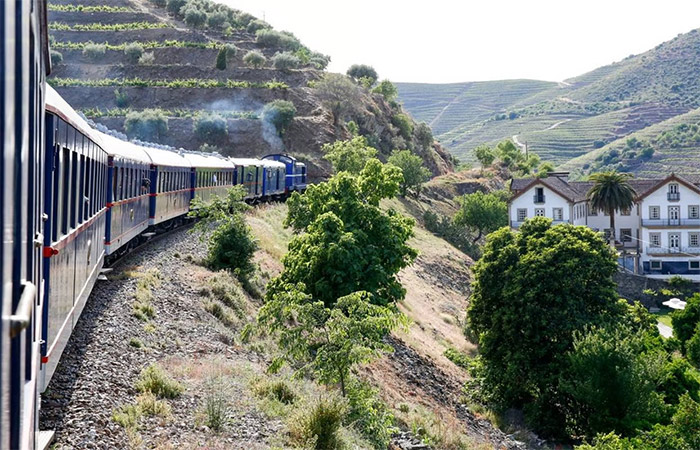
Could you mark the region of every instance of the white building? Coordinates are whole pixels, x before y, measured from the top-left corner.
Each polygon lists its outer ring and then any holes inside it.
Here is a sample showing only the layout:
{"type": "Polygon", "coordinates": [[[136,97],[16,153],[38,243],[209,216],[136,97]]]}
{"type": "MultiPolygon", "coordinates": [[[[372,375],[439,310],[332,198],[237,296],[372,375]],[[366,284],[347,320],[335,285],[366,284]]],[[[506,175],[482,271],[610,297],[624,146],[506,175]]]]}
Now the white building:
{"type": "MultiPolygon", "coordinates": [[[[700,176],[681,176],[673,174],[663,179],[631,179],[630,184],[637,194],[634,205],[629,211],[616,211],[615,222],[616,247],[621,251],[621,261],[629,270],[650,275],[667,275],[676,274],[700,276],[700,176]]],[[[610,219],[606,212],[592,210],[586,200],[587,194],[592,186],[592,182],[572,182],[567,180],[569,173],[552,173],[544,178],[513,179],[511,183],[512,196],[508,210],[510,226],[517,229],[523,221],[533,217],[540,216],[552,218],[555,223],[568,223],[588,226],[609,236],[610,219]]]]}

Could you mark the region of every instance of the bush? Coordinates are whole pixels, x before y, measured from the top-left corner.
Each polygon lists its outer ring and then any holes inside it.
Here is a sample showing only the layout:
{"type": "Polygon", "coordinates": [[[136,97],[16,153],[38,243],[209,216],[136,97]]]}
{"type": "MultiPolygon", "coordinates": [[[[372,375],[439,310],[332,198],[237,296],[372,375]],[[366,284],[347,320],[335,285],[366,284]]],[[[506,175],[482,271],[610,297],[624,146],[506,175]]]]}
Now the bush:
{"type": "Polygon", "coordinates": [[[249,51],[243,58],[244,63],[250,67],[258,69],[263,67],[267,63],[267,59],[261,52],[255,51],[249,51]]]}
{"type": "Polygon", "coordinates": [[[105,55],[106,51],[106,45],[102,44],[96,44],[91,42],[86,44],[83,48],[82,54],[87,57],[93,60],[105,55]]]}
{"type": "Polygon", "coordinates": [[[287,405],[294,403],[297,398],[297,394],[289,385],[285,380],[274,380],[272,381],[266,381],[256,384],[254,388],[255,393],[260,397],[267,397],[287,405]]]}
{"type": "Polygon", "coordinates": [[[216,60],[215,67],[220,70],[225,70],[227,67],[227,49],[225,48],[221,48],[218,53],[217,56],[216,60]]]}
{"type": "Polygon", "coordinates": [[[222,29],[224,24],[227,22],[228,16],[222,11],[218,11],[212,13],[208,15],[206,20],[208,28],[215,29],[222,29]]]}
{"type": "Polygon", "coordinates": [[[401,194],[405,196],[410,191],[414,192],[417,197],[421,192],[422,184],[430,179],[431,172],[427,168],[423,167],[423,160],[418,156],[407,150],[395,150],[388,159],[388,163],[400,168],[403,174],[403,180],[400,187],[401,194]]]}
{"type": "Polygon", "coordinates": [[[137,138],[146,141],[156,141],[167,134],[168,130],[168,119],[160,110],[147,109],[142,111],[132,111],[127,114],[125,120],[124,125],[126,133],[130,138],[137,138]]]}
{"type": "Polygon", "coordinates": [[[319,70],[324,70],[328,65],[330,61],[330,57],[326,55],[316,52],[312,52],[309,58],[309,64],[315,68],[319,70]]]}
{"type": "Polygon", "coordinates": [[[291,123],[295,116],[297,111],[293,103],[285,100],[275,100],[265,105],[263,109],[261,117],[264,121],[271,123],[275,128],[279,136],[283,136],[286,130],[291,123]]]}
{"type": "Polygon", "coordinates": [[[167,0],[167,5],[166,7],[168,11],[176,15],[180,15],[180,10],[187,4],[188,0],[167,0]]]}
{"type": "Polygon", "coordinates": [[[700,367],[700,321],[696,327],[693,336],[687,341],[685,346],[688,359],[697,367],[700,367]]]}
{"type": "Polygon", "coordinates": [[[324,158],[331,162],[333,168],[336,173],[344,171],[354,174],[358,174],[362,171],[369,160],[376,157],[377,153],[376,149],[370,146],[365,138],[361,136],[355,136],[353,139],[324,144],[321,151],[325,154],[324,158]]]}
{"type": "Polygon", "coordinates": [[[59,52],[55,50],[51,49],[50,54],[51,64],[54,66],[60,64],[63,60],[63,55],[59,52]]]}
{"type": "Polygon", "coordinates": [[[415,135],[417,140],[419,144],[423,149],[427,149],[431,148],[434,142],[434,138],[430,127],[426,122],[422,122],[417,125],[415,131],[415,135]]]}
{"type": "Polygon", "coordinates": [[[334,125],[338,125],[345,115],[352,111],[360,109],[361,99],[361,92],[357,85],[351,81],[348,77],[340,74],[326,73],[322,79],[315,83],[315,88],[321,101],[333,114],[334,125]]]}
{"type": "Polygon", "coordinates": [[[247,25],[246,30],[247,32],[251,33],[255,33],[260,30],[265,29],[269,29],[270,25],[264,21],[262,20],[257,19],[252,21],[247,25]]]}
{"type": "Polygon", "coordinates": [[[140,392],[149,392],[160,398],[176,398],[184,392],[184,387],[178,382],[169,377],[161,368],[154,364],[145,368],[141,373],[135,388],[140,392]]]}
{"type": "Polygon", "coordinates": [[[392,116],[391,120],[393,125],[398,128],[402,137],[407,141],[411,140],[413,131],[413,121],[405,114],[399,113],[392,116]]]}
{"type": "Polygon", "coordinates": [[[124,108],[128,107],[129,100],[127,95],[125,92],[121,92],[119,89],[115,89],[114,92],[116,98],[115,102],[117,107],[120,108],[124,108]]]}
{"type": "Polygon", "coordinates": [[[341,441],[338,435],[347,407],[345,402],[338,396],[329,394],[318,398],[316,402],[304,408],[299,408],[297,414],[292,417],[289,426],[291,437],[298,444],[305,446],[312,444],[314,449],[323,450],[341,449],[341,441]]]}
{"type": "Polygon", "coordinates": [[[228,398],[229,394],[222,380],[218,379],[214,379],[207,382],[205,401],[206,425],[214,431],[220,431],[227,422],[230,407],[228,398]]]}
{"type": "Polygon", "coordinates": [[[393,101],[397,98],[398,94],[398,90],[392,82],[388,80],[383,80],[374,88],[372,92],[382,95],[387,101],[393,101]]]}
{"type": "Polygon", "coordinates": [[[153,65],[155,61],[154,53],[152,52],[149,52],[142,54],[138,61],[139,65],[153,65]]]}
{"type": "Polygon", "coordinates": [[[184,11],[184,19],[187,25],[194,28],[199,28],[203,27],[207,20],[207,13],[194,6],[188,6],[184,11]]]}
{"type": "Polygon", "coordinates": [[[387,448],[392,436],[397,430],[394,426],[394,416],[384,402],[379,398],[377,390],[373,389],[368,383],[357,380],[350,384],[347,395],[348,403],[348,411],[346,422],[354,424],[359,430],[363,437],[373,444],[374,448],[381,449],[387,448]]]}
{"type": "Polygon", "coordinates": [[[289,72],[290,70],[298,68],[300,64],[299,58],[293,54],[289,52],[283,52],[281,53],[277,53],[273,56],[272,61],[273,65],[276,69],[281,70],[285,72],[289,72]]]}
{"type": "Polygon", "coordinates": [[[691,297],[686,299],[687,303],[685,309],[676,311],[671,314],[671,316],[674,334],[682,344],[684,344],[691,339],[695,332],[698,323],[700,323],[700,294],[696,294],[691,297]]]}
{"type": "Polygon", "coordinates": [[[263,47],[274,47],[281,48],[285,50],[294,51],[298,50],[301,46],[301,44],[295,36],[287,32],[281,32],[270,29],[261,29],[256,32],[256,43],[263,47]]]}
{"type": "Polygon", "coordinates": [[[370,86],[375,84],[378,78],[378,74],[374,68],[368,65],[360,64],[355,64],[350,67],[347,72],[347,75],[354,79],[357,82],[364,78],[370,81],[370,86]]]}
{"type": "Polygon", "coordinates": [[[226,52],[226,56],[228,60],[235,58],[238,53],[239,50],[237,46],[233,44],[226,44],[224,48],[225,48],[226,52]]]}
{"type": "Polygon", "coordinates": [[[127,57],[131,63],[137,63],[143,54],[144,52],[144,48],[142,44],[135,42],[127,44],[124,48],[124,52],[127,57]]]}
{"type": "Polygon", "coordinates": [[[194,121],[194,132],[196,136],[200,141],[212,144],[224,143],[228,137],[228,133],[227,120],[218,114],[212,113],[204,113],[197,116],[194,121]]]}

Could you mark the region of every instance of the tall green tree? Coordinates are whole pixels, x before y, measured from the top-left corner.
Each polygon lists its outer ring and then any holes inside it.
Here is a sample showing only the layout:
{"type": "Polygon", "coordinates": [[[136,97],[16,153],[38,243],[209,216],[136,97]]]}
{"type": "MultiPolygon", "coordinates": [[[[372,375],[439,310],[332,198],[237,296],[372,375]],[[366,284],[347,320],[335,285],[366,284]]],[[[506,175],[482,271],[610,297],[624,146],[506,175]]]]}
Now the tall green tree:
{"type": "Polygon", "coordinates": [[[614,171],[608,171],[589,175],[589,180],[594,183],[586,195],[591,207],[595,210],[605,211],[609,215],[610,221],[610,241],[612,246],[614,246],[615,240],[615,212],[630,208],[633,206],[636,193],[629,183],[629,181],[633,176],[628,173],[621,173],[614,171]]]}
{"type": "Polygon", "coordinates": [[[423,166],[424,162],[419,156],[414,154],[408,150],[395,150],[389,158],[388,163],[400,168],[403,174],[403,181],[400,186],[400,192],[404,197],[410,191],[414,193],[417,197],[420,193],[423,184],[430,179],[431,172],[423,166]]]}
{"type": "Polygon", "coordinates": [[[472,242],[476,242],[482,237],[484,233],[489,233],[508,225],[507,208],[507,204],[499,194],[493,193],[484,193],[479,191],[474,193],[457,198],[460,208],[456,214],[454,220],[454,225],[465,227],[478,233],[472,242]]]}
{"type": "Polygon", "coordinates": [[[492,165],[496,157],[496,153],[490,146],[483,144],[485,145],[480,145],[474,149],[474,154],[477,159],[482,167],[488,167],[492,165]]]}
{"type": "Polygon", "coordinates": [[[365,137],[361,136],[356,136],[349,140],[339,140],[332,143],[323,144],[322,150],[324,153],[324,158],[330,161],[336,173],[344,171],[354,174],[359,174],[364,168],[367,162],[377,155],[377,150],[369,145],[365,137]]]}
{"type": "Polygon", "coordinates": [[[532,218],[515,231],[503,228],[489,235],[481,258],[473,268],[475,279],[468,314],[469,329],[479,338],[480,356],[473,372],[480,383],[484,399],[502,407],[524,407],[532,421],[548,432],[562,431],[565,427],[558,387],[560,376],[567,366],[566,353],[573,348],[574,333],[594,324],[612,320],[622,314],[617,299],[616,286],[612,278],[617,269],[615,255],[593,230],[586,227],[575,227],[567,224],[552,226],[550,218],[532,218]]]}

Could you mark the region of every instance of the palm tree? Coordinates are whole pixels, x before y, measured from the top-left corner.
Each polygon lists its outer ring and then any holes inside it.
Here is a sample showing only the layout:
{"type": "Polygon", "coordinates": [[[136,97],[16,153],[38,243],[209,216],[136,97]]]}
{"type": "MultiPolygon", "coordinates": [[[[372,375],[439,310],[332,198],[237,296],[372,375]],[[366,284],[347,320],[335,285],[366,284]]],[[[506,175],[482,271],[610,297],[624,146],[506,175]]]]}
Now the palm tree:
{"type": "Polygon", "coordinates": [[[633,176],[628,173],[620,173],[614,170],[605,172],[596,173],[589,176],[589,180],[595,182],[586,195],[591,208],[604,211],[608,213],[610,218],[610,241],[613,248],[615,244],[615,212],[631,208],[633,206],[636,193],[629,183],[629,181],[633,176]]]}

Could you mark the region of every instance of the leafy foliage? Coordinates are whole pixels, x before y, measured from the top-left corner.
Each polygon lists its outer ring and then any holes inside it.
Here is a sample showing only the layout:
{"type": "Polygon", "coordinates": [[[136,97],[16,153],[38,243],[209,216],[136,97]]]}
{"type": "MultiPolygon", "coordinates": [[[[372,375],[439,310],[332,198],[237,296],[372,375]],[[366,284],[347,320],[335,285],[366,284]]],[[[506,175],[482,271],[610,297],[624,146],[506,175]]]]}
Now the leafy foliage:
{"type": "Polygon", "coordinates": [[[103,44],[88,43],[83,47],[82,54],[89,58],[93,60],[105,55],[106,51],[106,46],[103,44]]]}
{"type": "Polygon", "coordinates": [[[245,64],[253,68],[259,69],[263,67],[267,63],[267,59],[261,52],[257,51],[249,51],[243,58],[245,64]]]}
{"type": "Polygon", "coordinates": [[[246,222],[243,213],[249,207],[242,201],[246,190],[241,186],[236,186],[230,189],[226,197],[216,197],[207,203],[197,199],[193,200],[190,216],[200,219],[193,229],[201,232],[202,239],[206,239],[208,244],[207,264],[217,270],[223,269],[232,271],[242,280],[246,280],[255,269],[252,259],[257,247],[250,228],[246,222]],[[214,226],[213,233],[209,230],[214,226]]]}
{"type": "Polygon", "coordinates": [[[388,80],[383,80],[371,91],[381,95],[388,101],[393,101],[397,98],[398,94],[398,90],[392,82],[388,80]]]}
{"type": "Polygon", "coordinates": [[[397,127],[402,137],[407,140],[411,139],[413,132],[413,121],[405,114],[399,113],[393,115],[391,119],[393,125],[397,127]]]}
{"type": "Polygon", "coordinates": [[[372,388],[368,383],[360,380],[354,379],[348,388],[347,394],[348,404],[348,411],[346,421],[356,426],[364,437],[378,449],[386,449],[391,440],[392,435],[398,430],[394,427],[394,417],[385,403],[379,399],[377,390],[372,388]]]}
{"type": "Polygon", "coordinates": [[[117,31],[140,30],[154,29],[171,28],[169,24],[161,22],[147,22],[134,22],[110,24],[96,23],[74,24],[71,25],[57,22],[49,22],[49,29],[60,31],[117,31]]]}
{"type": "Polygon", "coordinates": [[[408,192],[412,192],[417,196],[419,195],[423,184],[430,179],[431,172],[427,168],[423,167],[423,159],[408,150],[395,150],[389,158],[388,163],[400,168],[402,170],[403,180],[400,186],[400,193],[405,196],[408,192]]]}
{"type": "Polygon", "coordinates": [[[356,136],[349,140],[337,141],[323,145],[322,150],[325,153],[324,158],[331,162],[336,173],[344,171],[354,174],[359,174],[364,168],[369,160],[375,157],[377,153],[376,149],[368,145],[366,138],[361,136],[356,136]]]}
{"type": "Polygon", "coordinates": [[[378,74],[374,68],[368,65],[362,64],[354,64],[347,70],[347,75],[354,79],[355,81],[359,81],[364,78],[369,80],[369,85],[371,86],[375,84],[378,78],[378,74]]]}
{"type": "Polygon", "coordinates": [[[216,60],[215,67],[220,70],[225,70],[227,67],[227,61],[228,57],[227,55],[228,53],[226,48],[221,48],[218,53],[217,56],[216,60]]]}
{"type": "Polygon", "coordinates": [[[356,105],[361,97],[360,89],[348,77],[339,74],[326,73],[314,86],[320,99],[324,106],[330,110],[333,116],[335,126],[344,118],[346,114],[354,110],[356,105]]]}
{"type": "Polygon", "coordinates": [[[479,146],[474,149],[474,154],[480,164],[484,167],[488,167],[492,165],[496,157],[496,154],[492,148],[485,144],[479,146]]]}
{"type": "Polygon", "coordinates": [[[207,89],[220,88],[228,88],[232,89],[236,88],[245,89],[253,88],[276,89],[287,89],[288,85],[282,82],[277,81],[255,82],[232,80],[198,79],[194,78],[190,79],[180,79],[160,80],[144,79],[136,77],[132,78],[106,79],[96,79],[91,80],[68,78],[61,78],[58,77],[47,80],[51,85],[59,87],[74,86],[102,87],[104,86],[157,87],[180,88],[203,88],[207,89]]]}
{"type": "Polygon", "coordinates": [[[508,225],[507,208],[507,204],[501,195],[494,193],[484,193],[480,191],[457,198],[460,208],[456,214],[454,220],[455,225],[459,226],[463,226],[478,233],[473,242],[478,241],[484,233],[489,233],[508,225]]]}
{"type": "Polygon", "coordinates": [[[300,63],[300,59],[291,52],[278,52],[273,56],[272,61],[274,68],[285,72],[288,72],[299,67],[300,63]]]}
{"type": "Polygon", "coordinates": [[[297,110],[293,103],[289,101],[277,99],[265,105],[261,114],[262,119],[274,125],[280,138],[285,132],[295,117],[297,110]]]}
{"type": "Polygon", "coordinates": [[[700,320],[700,294],[696,294],[691,297],[686,299],[687,303],[685,309],[674,312],[671,316],[674,334],[682,344],[684,344],[691,339],[700,320]]]}
{"type": "Polygon", "coordinates": [[[196,117],[194,121],[194,133],[201,142],[212,144],[219,144],[225,142],[228,137],[228,129],[227,120],[218,114],[214,113],[205,113],[196,117]]]}
{"type": "Polygon", "coordinates": [[[282,32],[270,29],[261,29],[256,32],[256,42],[259,46],[266,47],[281,48],[285,50],[295,51],[301,47],[301,44],[297,38],[292,34],[288,32],[282,32]]]}
{"type": "Polygon", "coordinates": [[[126,115],[124,125],[126,133],[129,137],[135,137],[141,140],[154,142],[165,136],[168,131],[168,119],[162,112],[158,110],[147,109],[139,112],[133,110],[126,115]]]}
{"type": "Polygon", "coordinates": [[[137,42],[131,42],[125,46],[124,51],[125,54],[131,63],[137,63],[140,58],[144,52],[144,46],[137,42]]]}

